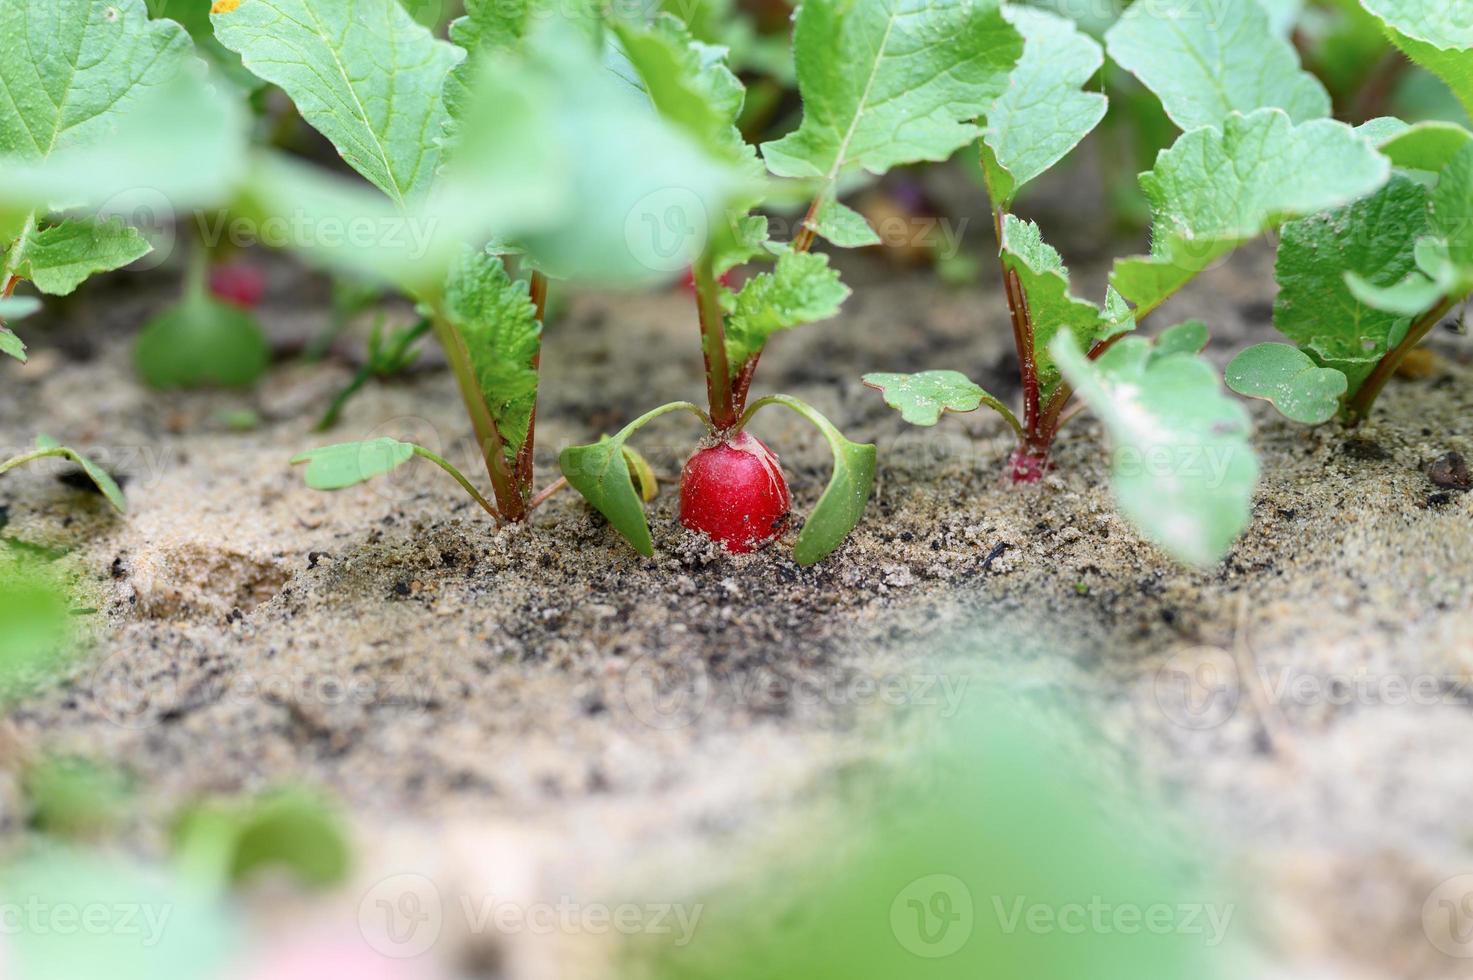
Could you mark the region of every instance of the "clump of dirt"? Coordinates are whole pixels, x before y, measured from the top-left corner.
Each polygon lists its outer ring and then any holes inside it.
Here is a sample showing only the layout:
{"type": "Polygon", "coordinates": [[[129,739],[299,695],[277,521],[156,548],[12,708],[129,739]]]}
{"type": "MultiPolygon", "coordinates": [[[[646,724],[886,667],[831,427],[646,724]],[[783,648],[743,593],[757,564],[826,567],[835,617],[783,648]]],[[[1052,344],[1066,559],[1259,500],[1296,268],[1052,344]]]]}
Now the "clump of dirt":
{"type": "MultiPolygon", "coordinates": [[[[6,538],[72,553],[101,595],[93,653],[65,683],[11,713],[20,736],[119,764],[145,788],[148,812],[128,833],[134,847],[157,850],[171,808],[200,793],[252,791],[283,782],[322,783],[346,799],[376,869],[404,862],[403,826],[417,827],[421,863],[450,865],[468,827],[509,846],[525,879],[567,889],[610,887],[655,860],[682,893],[721,879],[734,841],[746,847],[848,767],[884,761],[878,727],[901,715],[943,718],[975,691],[1007,688],[1084,727],[1080,750],[1101,754],[1100,778],[1182,814],[1182,829],[1256,874],[1272,908],[1266,942],[1303,965],[1389,977],[1432,976],[1418,898],[1471,859],[1473,782],[1458,776],[1473,717],[1451,688],[1473,668],[1473,498],[1428,475],[1426,461],[1473,451],[1473,381],[1466,345],[1439,333],[1440,372],[1390,386],[1372,421],[1357,431],[1291,426],[1256,408],[1264,475],[1249,532],[1217,568],[1184,570],[1147,545],[1113,509],[1099,427],[1086,417],[1065,429],[1053,472],[1032,490],[1003,484],[1009,434],[993,416],[952,416],[935,429],[908,428],[857,380],[864,371],[958,367],[1005,398],[1016,384],[1002,298],[990,284],[946,290],[925,273],[892,275],[857,257],[857,293],[838,321],[778,339],[758,383],[811,400],[851,437],[878,442],[882,473],[864,524],[822,565],[800,569],[789,556],[796,525],[770,550],[734,557],[680,528],[674,479],[697,434],[688,422],[662,418],[638,439],[664,484],[650,512],[657,557],[643,561],[576,496],[559,494],[526,527],[496,529],[441,472],[425,465],[335,496],[308,491],[286,460],[323,439],[309,431],[316,411],[350,372],[341,362],[282,364],[256,393],[150,394],[128,372],[128,329],[93,330],[87,359],[68,358],[36,328],[33,364],[0,366],[0,445],[23,445],[38,424],[127,473],[132,514],[123,521],[43,468],[0,480],[6,538]],[[264,420],[253,432],[232,431],[221,414],[248,407],[264,420]],[[1387,685],[1424,678],[1431,692],[1396,704],[1387,685]],[[1207,667],[1229,683],[1197,691],[1207,667]]],[[[701,382],[691,299],[679,291],[648,297],[579,296],[548,332],[538,471],[550,481],[559,447],[596,438],[659,400],[699,396],[701,382]]],[[[427,444],[476,472],[454,386],[444,372],[426,371],[366,391],[331,440],[393,435],[427,444]]],[[[1206,319],[1216,359],[1268,334],[1269,255],[1252,250],[1206,275],[1160,315],[1206,319]]],[[[812,507],[829,475],[826,447],[799,419],[767,408],[754,427],[783,460],[799,516],[812,507]]],[[[109,307],[100,293],[71,307],[58,339],[109,307]]],[[[1078,269],[1081,295],[1103,280],[1103,266],[1078,269]]]]}

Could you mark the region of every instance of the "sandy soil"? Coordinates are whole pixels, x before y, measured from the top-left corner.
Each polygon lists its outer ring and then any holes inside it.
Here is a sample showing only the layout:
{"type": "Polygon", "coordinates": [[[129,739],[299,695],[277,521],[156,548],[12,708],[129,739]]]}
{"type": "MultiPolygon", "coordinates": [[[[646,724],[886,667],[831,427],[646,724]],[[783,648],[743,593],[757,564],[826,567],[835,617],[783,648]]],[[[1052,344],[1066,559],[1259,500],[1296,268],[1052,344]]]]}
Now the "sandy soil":
{"type": "MultiPolygon", "coordinates": [[[[128,370],[129,330],[160,296],[125,277],[78,299],[33,329],[32,365],[0,364],[0,448],[25,445],[39,425],[124,472],[133,513],[123,521],[43,467],[0,479],[6,538],[71,551],[97,594],[93,649],[66,684],[12,712],[21,737],[119,764],[146,788],[145,807],[125,833],[130,846],[154,852],[173,807],[199,793],[253,791],[289,781],[326,785],[347,801],[365,856],[357,889],[402,870],[531,894],[602,893],[647,880],[686,895],[734,874],[731,853],[758,854],[772,829],[820,800],[833,774],[881,754],[892,707],[861,696],[863,678],[898,683],[905,712],[945,718],[970,694],[1016,687],[1097,755],[1099,779],[1160,808],[1212,863],[1234,868],[1258,890],[1252,947],[1290,976],[1438,977],[1463,975],[1424,933],[1423,903],[1441,881],[1473,867],[1473,692],[1473,496],[1433,486],[1423,467],[1448,450],[1473,456],[1473,374],[1466,342],[1439,330],[1431,378],[1392,383],[1370,425],[1303,429],[1257,411],[1264,474],[1250,531],[1217,569],[1184,571],[1147,546],[1111,509],[1099,429],[1086,417],[1067,428],[1052,476],[1031,492],[999,482],[1008,436],[994,417],[951,417],[935,430],[910,430],[856,379],[862,371],[957,367],[1007,397],[1012,359],[1000,298],[989,282],[953,290],[857,258],[857,291],[841,320],[781,338],[765,361],[757,386],[811,399],[851,436],[879,442],[882,474],[867,519],[847,545],[818,568],[797,568],[784,546],[744,558],[718,554],[675,523],[671,483],[695,433],[685,421],[662,420],[641,440],[666,488],[650,511],[658,556],[643,562],[575,496],[558,495],[527,528],[496,530],[437,469],[410,467],[403,477],[331,496],[308,491],[286,459],[321,440],[308,427],[349,366],[283,363],[257,392],[152,396],[128,370]],[[222,414],[247,407],[261,426],[235,432],[222,414]]],[[[690,300],[675,292],[654,297],[579,296],[548,334],[539,470],[549,480],[558,447],[590,439],[657,402],[700,393],[690,300]]],[[[335,439],[392,434],[446,450],[472,473],[453,385],[431,360],[406,380],[371,387],[348,411],[335,439]]],[[[1268,335],[1269,256],[1252,250],[1205,276],[1156,321],[1197,315],[1213,326],[1215,358],[1268,335]]],[[[813,504],[827,476],[826,450],[802,422],[767,409],[756,429],[782,456],[800,513],[813,504]]],[[[321,308],[270,300],[264,318],[284,343],[316,329],[321,308]]],[[[576,975],[537,950],[490,955],[486,975],[576,975]]],[[[292,267],[278,264],[272,297],[313,295],[292,267]]],[[[12,778],[0,793],[11,838],[22,820],[12,778]]],[[[1083,261],[1080,292],[1097,292],[1105,269],[1083,261]]]]}

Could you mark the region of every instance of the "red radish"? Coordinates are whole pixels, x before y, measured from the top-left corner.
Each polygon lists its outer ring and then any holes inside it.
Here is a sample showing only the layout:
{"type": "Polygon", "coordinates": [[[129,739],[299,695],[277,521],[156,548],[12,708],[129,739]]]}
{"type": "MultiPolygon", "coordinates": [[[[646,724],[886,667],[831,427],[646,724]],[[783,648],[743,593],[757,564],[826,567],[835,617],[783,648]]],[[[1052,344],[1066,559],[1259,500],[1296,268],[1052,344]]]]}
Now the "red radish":
{"type": "Polygon", "coordinates": [[[790,495],[777,458],[761,441],[744,431],[729,440],[697,451],[687,462],[682,473],[680,514],[683,525],[722,543],[730,552],[748,553],[774,538],[785,524],[790,506],[790,495]]]}
{"type": "Polygon", "coordinates": [[[220,299],[245,309],[251,309],[259,305],[265,290],[265,277],[261,271],[252,265],[237,262],[218,265],[211,269],[209,283],[211,293],[220,299]]]}

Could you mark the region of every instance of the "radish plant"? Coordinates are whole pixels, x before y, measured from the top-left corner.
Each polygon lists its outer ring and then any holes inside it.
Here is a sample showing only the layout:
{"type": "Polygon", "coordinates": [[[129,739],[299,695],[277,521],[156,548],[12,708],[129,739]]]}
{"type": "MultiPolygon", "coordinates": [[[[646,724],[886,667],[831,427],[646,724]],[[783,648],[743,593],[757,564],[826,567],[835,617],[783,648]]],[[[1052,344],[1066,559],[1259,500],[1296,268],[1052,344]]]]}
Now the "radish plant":
{"type": "MultiPolygon", "coordinates": [[[[153,245],[122,217],[160,200],[170,209],[212,205],[223,199],[240,176],[245,140],[242,114],[234,101],[208,83],[187,32],[175,22],[150,20],[143,0],[8,0],[0,6],[0,85],[7,94],[0,116],[0,270],[0,353],[25,362],[26,346],[8,324],[39,309],[39,300],[16,292],[27,284],[43,295],[65,296],[96,274],[121,268],[149,254],[153,245]]],[[[43,436],[34,450],[0,462],[0,473],[36,459],[59,457],[75,461],[120,512],[125,506],[116,482],[84,456],[43,436]]]]}
{"type": "Polygon", "coordinates": [[[1105,61],[1100,46],[1059,16],[1019,7],[1006,8],[1007,30],[1022,35],[1025,50],[998,98],[970,103],[995,219],[1000,268],[1020,367],[1022,411],[1017,412],[955,370],[865,376],[912,424],[935,425],[946,411],[966,412],[985,404],[1001,414],[1018,439],[1006,470],[1014,483],[1038,482],[1051,466],[1050,452],[1076,397],[1100,417],[1113,442],[1112,485],[1120,508],[1146,535],[1180,560],[1204,564],[1219,560],[1247,523],[1258,467],[1250,446],[1250,423],[1244,408],[1226,396],[1214,370],[1198,354],[1208,340],[1202,324],[1179,324],[1150,341],[1131,332],[1195,276],[1242,244],[1290,219],[1349,204],[1380,190],[1390,177],[1391,165],[1366,136],[1328,118],[1331,102],[1321,83],[1300,68],[1293,46],[1274,31],[1265,10],[1252,0],[1154,0],[1131,6],[1105,35],[1109,57],[1151,90],[1181,133],[1139,180],[1154,212],[1150,254],[1117,260],[1102,304],[1074,296],[1066,267],[1037,226],[1011,213],[1018,190],[1066,156],[1107,114],[1106,97],[1083,90],[1105,61]]]}
{"type": "MultiPolygon", "coordinates": [[[[1294,343],[1262,343],[1241,352],[1228,367],[1227,383],[1241,394],[1267,399],[1288,419],[1308,424],[1323,423],[1340,413],[1351,424],[1363,419],[1408,353],[1473,292],[1473,133],[1454,123],[1424,122],[1412,126],[1383,117],[1360,127],[1397,168],[1394,177],[1370,197],[1285,224],[1276,269],[1280,290],[1274,310],[1274,325],[1294,343]]],[[[1469,112],[1473,114],[1473,16],[1396,0],[1365,0],[1365,8],[1380,19],[1391,39],[1412,59],[1445,80],[1469,112]]]]}
{"type": "Polygon", "coordinates": [[[597,17],[560,18],[546,5],[529,4],[510,15],[499,4],[471,1],[447,41],[438,39],[392,0],[227,0],[214,6],[215,35],[252,73],[284,90],[306,119],[375,190],[261,153],[237,208],[267,223],[295,217],[301,230],[281,243],[339,268],[373,273],[411,295],[449,359],[493,492],[487,497],[439,453],[390,439],[326,447],[300,455],[309,485],[325,491],[350,486],[387,472],[418,456],[445,468],[496,521],[521,522],[561,481],[538,492],[534,484],[535,421],[545,303],[552,282],[636,283],[661,277],[626,245],[626,223],[642,202],[673,186],[683,194],[669,206],[680,220],[716,207],[747,178],[652,110],[644,95],[602,61],[605,27],[597,17]],[[357,224],[368,233],[335,242],[320,233],[325,227],[357,224]]]}

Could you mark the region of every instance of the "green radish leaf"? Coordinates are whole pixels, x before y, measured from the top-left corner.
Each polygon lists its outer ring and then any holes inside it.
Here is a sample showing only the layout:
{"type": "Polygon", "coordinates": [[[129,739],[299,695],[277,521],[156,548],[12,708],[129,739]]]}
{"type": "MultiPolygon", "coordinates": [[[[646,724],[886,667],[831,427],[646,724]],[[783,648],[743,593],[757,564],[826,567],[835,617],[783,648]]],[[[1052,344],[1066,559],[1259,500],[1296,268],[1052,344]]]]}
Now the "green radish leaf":
{"type": "Polygon", "coordinates": [[[1195,355],[1201,353],[1209,342],[1209,332],[1205,324],[1199,320],[1189,320],[1165,329],[1156,340],[1151,355],[1154,360],[1176,354],[1186,354],[1195,355]]]}
{"type": "Polygon", "coordinates": [[[1352,394],[1378,359],[1389,349],[1391,332],[1405,319],[1399,314],[1384,312],[1358,299],[1345,279],[1348,272],[1378,287],[1391,287],[1416,272],[1415,245],[1429,230],[1428,193],[1419,183],[1397,175],[1377,193],[1347,206],[1285,223],[1275,270],[1280,288],[1273,312],[1276,328],[1302,348],[1312,345],[1323,354],[1320,366],[1338,369],[1349,378],[1352,394]]]}
{"type": "Polygon", "coordinates": [[[1137,0],[1105,35],[1110,57],[1146,85],[1160,100],[1168,116],[1184,131],[1206,126],[1219,127],[1231,112],[1249,113],[1268,107],[1282,109],[1296,124],[1330,116],[1331,98],[1321,82],[1300,67],[1295,49],[1287,39],[1274,33],[1267,12],[1257,3],[1246,0],[1137,0]]]}
{"type": "Polygon", "coordinates": [[[1087,359],[1073,335],[1062,333],[1053,341],[1053,355],[1078,394],[1103,422],[1113,442],[1112,488],[1121,511],[1149,538],[1181,562],[1209,566],[1222,558],[1249,522],[1258,466],[1250,445],[1251,423],[1244,406],[1226,395],[1214,370],[1203,359],[1183,353],[1152,359],[1150,342],[1140,337],[1126,337],[1094,362],[1087,359]]]}
{"type": "MultiPolygon", "coordinates": [[[[0,86],[8,95],[0,104],[0,156],[19,162],[44,162],[54,154],[98,146],[110,136],[120,117],[155,88],[174,78],[192,59],[192,46],[186,31],[176,22],[150,20],[143,0],[10,0],[0,5],[0,86]]],[[[106,167],[95,167],[94,171],[105,177],[106,167]]]]}
{"type": "Polygon", "coordinates": [[[804,115],[798,130],[761,148],[769,170],[780,177],[821,177],[828,189],[847,172],[861,169],[879,175],[900,164],[945,160],[980,134],[970,120],[1005,91],[1009,74],[1024,50],[1021,36],[1003,16],[998,0],[973,0],[967,3],[937,4],[922,0],[877,0],[859,4],[842,0],[804,0],[796,13],[793,44],[804,115]]]}
{"type": "MultiPolygon", "coordinates": [[[[102,112],[108,124],[95,130],[89,122],[74,122],[69,109],[55,147],[39,157],[35,148],[5,136],[4,110],[0,108],[0,160],[7,178],[0,182],[0,205],[44,212],[103,209],[103,217],[141,213],[175,212],[220,205],[234,192],[245,175],[249,120],[237,99],[209,83],[195,62],[182,55],[176,59],[160,54],[161,62],[174,65],[171,73],[146,86],[138,86],[115,106],[102,112]]],[[[91,76],[91,65],[73,79],[78,86],[91,76]]],[[[44,43],[30,49],[32,57],[48,54],[44,43]]]]}
{"type": "Polygon", "coordinates": [[[1187,132],[1157,158],[1155,168],[1139,178],[1153,209],[1152,255],[1118,260],[1110,278],[1116,289],[1137,306],[1137,316],[1154,309],[1212,262],[1285,220],[1346,204],[1379,190],[1390,177],[1390,164],[1368,142],[1344,124],[1320,119],[1295,126],[1282,110],[1265,108],[1246,116],[1234,113],[1224,118],[1222,130],[1207,127],[1187,132]]]}
{"type": "Polygon", "coordinates": [[[308,451],[295,456],[291,461],[292,465],[308,464],[305,479],[308,486],[315,490],[330,491],[351,487],[392,471],[410,460],[416,453],[416,446],[385,437],[369,441],[339,444],[308,451]]]}
{"type": "Polygon", "coordinates": [[[138,231],[116,219],[101,222],[72,218],[40,230],[18,243],[18,253],[12,257],[18,275],[32,282],[41,292],[53,295],[68,295],[94,274],[121,268],[148,254],[153,248],[138,231]]]}
{"type": "Polygon", "coordinates": [[[445,91],[446,106],[452,120],[452,131],[464,115],[466,106],[478,84],[477,73],[484,62],[483,55],[519,51],[538,20],[551,16],[564,16],[596,41],[603,27],[596,6],[591,0],[574,0],[561,4],[546,0],[465,0],[465,14],[451,23],[449,33],[451,41],[468,52],[469,56],[452,70],[445,91]]]}
{"type": "Polygon", "coordinates": [[[216,35],[225,46],[240,54],[247,70],[285,90],[305,120],[330,141],[345,161],[399,205],[406,208],[425,197],[439,165],[442,132],[448,115],[442,100],[448,74],[465,56],[455,45],[437,39],[406,12],[399,0],[245,0],[235,8],[213,15],[216,35]]]}
{"type": "Polygon", "coordinates": [[[759,354],[774,333],[835,316],[851,291],[840,280],[837,272],[830,268],[827,257],[821,254],[789,251],[779,256],[774,271],[753,276],[739,292],[725,297],[729,312],[726,328],[726,351],[731,371],[734,377],[749,359],[759,354]]]}
{"type": "Polygon", "coordinates": [[[540,350],[541,328],[527,283],[510,279],[500,258],[490,254],[467,252],[450,274],[445,291],[445,306],[450,320],[465,343],[481,391],[509,458],[515,460],[527,438],[537,397],[539,374],[533,364],[540,350]]]}
{"type": "Polygon", "coordinates": [[[1012,415],[999,401],[959,372],[950,370],[932,370],[912,374],[872,373],[862,376],[864,384],[881,392],[887,405],[899,411],[906,422],[920,426],[934,426],[946,412],[967,413],[975,410],[985,403],[1008,416],[1012,415]]]}
{"type": "MultiPolygon", "coordinates": [[[[57,441],[45,435],[38,435],[36,439],[37,455],[65,458],[76,464],[104,497],[119,513],[127,513],[126,501],[119,485],[105,470],[89,458],[72,448],[60,445],[57,441]]],[[[0,464],[0,472],[7,468],[6,464],[0,464]]]]}
{"type": "Polygon", "coordinates": [[[1453,91],[1468,112],[1473,116],[1473,13],[1465,3],[1436,0],[1361,0],[1364,8],[1384,23],[1393,42],[1414,61],[1440,77],[1453,91]]]}
{"type": "Polygon", "coordinates": [[[132,795],[130,781],[121,771],[102,766],[80,757],[49,757],[25,766],[22,777],[22,791],[30,809],[29,825],[40,832],[52,838],[82,840],[100,836],[120,823],[125,805],[132,795]]]}
{"type": "Polygon", "coordinates": [[[1401,281],[1391,281],[1389,276],[1377,280],[1354,268],[1345,271],[1345,284],[1350,293],[1362,304],[1398,317],[1415,317],[1430,310],[1446,297],[1461,298],[1473,291],[1473,240],[1467,232],[1473,224],[1473,140],[1455,153],[1451,161],[1438,175],[1435,185],[1427,197],[1426,234],[1414,241],[1411,251],[1414,267],[1401,281]]]}
{"type": "MultiPolygon", "coordinates": [[[[41,303],[33,297],[0,297],[0,320],[16,320],[32,315],[40,309],[41,303]]],[[[22,362],[26,361],[26,348],[21,339],[0,322],[0,352],[12,357],[22,362]]]]}
{"type": "Polygon", "coordinates": [[[186,298],[183,302],[150,320],[139,335],[134,351],[135,366],[146,383],[157,389],[209,387],[247,387],[259,379],[269,367],[270,351],[265,335],[252,315],[240,308],[202,293],[186,298]]]}
{"type": "Polygon", "coordinates": [[[147,0],[150,14],[153,18],[166,18],[180,23],[193,39],[196,50],[234,86],[249,95],[264,89],[265,83],[244,68],[238,55],[221,44],[216,37],[211,19],[212,0],[147,0]]]}
{"type": "Polygon", "coordinates": [[[882,244],[882,240],[875,230],[862,215],[829,196],[823,200],[812,223],[813,233],[839,247],[848,248],[868,247],[882,244]]]}
{"type": "Polygon", "coordinates": [[[1321,367],[1307,354],[1291,345],[1276,343],[1262,343],[1246,349],[1238,354],[1228,366],[1225,379],[1228,387],[1242,395],[1268,400],[1286,417],[1293,421],[1311,425],[1326,422],[1336,414],[1349,387],[1347,376],[1335,368],[1321,367]]]}
{"type": "Polygon", "coordinates": [[[1007,18],[1024,36],[1024,54],[1011,74],[1008,87],[986,112],[982,135],[982,158],[990,195],[997,206],[1007,208],[1024,185],[1052,167],[1082,141],[1106,115],[1108,101],[1103,94],[1079,91],[1103,65],[1103,53],[1098,43],[1075,28],[1071,21],[1042,11],[1015,6],[1005,10],[1007,18]]]}
{"type": "Polygon", "coordinates": [[[709,244],[714,276],[719,277],[734,268],[759,256],[769,256],[767,245],[769,238],[768,219],[764,216],[746,215],[718,225],[714,230],[709,244]]]}
{"type": "Polygon", "coordinates": [[[1290,38],[1304,10],[1307,0],[1256,0],[1268,15],[1272,32],[1279,37],[1290,38]]]}
{"type": "Polygon", "coordinates": [[[565,448],[560,454],[559,461],[562,475],[642,556],[653,556],[653,542],[643,509],[641,494],[635,490],[632,472],[639,474],[647,492],[650,484],[644,482],[647,468],[631,461],[625,451],[625,442],[642,426],[660,415],[683,409],[705,418],[699,407],[687,402],[676,402],[659,407],[633,421],[613,437],[604,436],[596,443],[565,448]]]}
{"type": "MultiPolygon", "coordinates": [[[[1069,290],[1069,274],[1058,252],[1044,241],[1037,226],[1008,214],[1004,219],[1002,260],[1005,269],[1017,275],[1025,294],[1034,332],[1033,345],[1041,398],[1046,402],[1062,380],[1051,354],[1052,339],[1060,332],[1070,332],[1085,348],[1132,327],[1117,322],[1095,305],[1072,295],[1069,290]]],[[[1117,311],[1123,305],[1116,302],[1117,311]]]]}
{"type": "Polygon", "coordinates": [[[615,20],[613,28],[659,114],[701,143],[713,155],[737,165],[759,179],[763,171],[754,148],[746,142],[736,124],[745,102],[745,87],[723,62],[724,50],[697,43],[682,22],[671,14],[661,14],[648,26],[641,27],[615,20]]]}
{"type": "Polygon", "coordinates": [[[303,791],[283,791],[259,798],[240,801],[208,801],[189,806],[176,818],[172,833],[172,848],[183,873],[196,885],[218,895],[262,870],[284,869],[306,886],[323,889],[342,883],[350,870],[351,858],[346,829],[337,813],[324,801],[303,791]]]}
{"type": "Polygon", "coordinates": [[[776,395],[757,400],[747,411],[744,421],[766,404],[780,404],[799,414],[819,429],[833,452],[834,470],[826,489],[805,523],[794,548],[794,560],[804,566],[816,564],[837,549],[862,518],[873,488],[876,470],[877,450],[873,444],[857,444],[846,439],[830,421],[809,404],[790,396],[776,395]]]}
{"type": "Polygon", "coordinates": [[[1426,121],[1410,126],[1401,123],[1399,129],[1378,141],[1379,149],[1395,166],[1406,169],[1440,172],[1450,165],[1459,152],[1473,139],[1473,133],[1456,124],[1438,121],[1426,121]]]}

